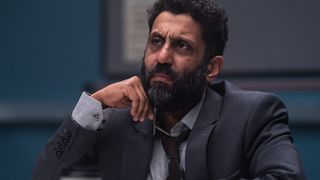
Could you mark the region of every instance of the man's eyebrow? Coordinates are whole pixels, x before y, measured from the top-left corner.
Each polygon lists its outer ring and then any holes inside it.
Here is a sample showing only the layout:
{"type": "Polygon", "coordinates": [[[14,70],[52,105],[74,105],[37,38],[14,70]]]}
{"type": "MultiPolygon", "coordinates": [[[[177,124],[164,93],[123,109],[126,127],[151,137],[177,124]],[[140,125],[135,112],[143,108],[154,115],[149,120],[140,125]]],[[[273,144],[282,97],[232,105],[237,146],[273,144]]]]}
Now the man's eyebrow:
{"type": "Polygon", "coordinates": [[[156,31],[154,31],[150,33],[150,36],[162,36],[160,32],[156,31]]]}
{"type": "Polygon", "coordinates": [[[171,41],[175,42],[179,41],[183,41],[187,43],[192,47],[196,44],[195,43],[192,39],[189,39],[185,37],[181,36],[176,36],[178,37],[169,37],[171,41]]]}
{"type": "MultiPolygon", "coordinates": [[[[170,35],[169,38],[171,41],[177,42],[175,41],[179,41],[181,40],[186,42],[192,46],[194,46],[195,42],[193,40],[182,35],[170,35]]],[[[158,36],[162,37],[164,36],[160,33],[162,32],[156,31],[152,31],[154,32],[151,32],[149,36],[151,37],[158,36]]]]}

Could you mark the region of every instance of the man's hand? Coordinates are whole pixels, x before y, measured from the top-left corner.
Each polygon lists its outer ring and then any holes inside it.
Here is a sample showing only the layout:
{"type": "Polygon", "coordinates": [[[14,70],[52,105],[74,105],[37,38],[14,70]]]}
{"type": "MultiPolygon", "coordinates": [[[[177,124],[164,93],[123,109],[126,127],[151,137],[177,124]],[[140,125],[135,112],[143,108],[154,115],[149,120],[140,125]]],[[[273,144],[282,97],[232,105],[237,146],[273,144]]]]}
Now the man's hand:
{"type": "Polygon", "coordinates": [[[109,107],[118,108],[124,108],[131,107],[131,114],[133,117],[134,121],[143,121],[147,118],[153,120],[154,118],[153,108],[152,108],[146,95],[143,86],[142,86],[140,78],[135,76],[123,81],[122,81],[109,85],[93,94],[92,93],[92,97],[99,101],[104,105],[109,107]]]}

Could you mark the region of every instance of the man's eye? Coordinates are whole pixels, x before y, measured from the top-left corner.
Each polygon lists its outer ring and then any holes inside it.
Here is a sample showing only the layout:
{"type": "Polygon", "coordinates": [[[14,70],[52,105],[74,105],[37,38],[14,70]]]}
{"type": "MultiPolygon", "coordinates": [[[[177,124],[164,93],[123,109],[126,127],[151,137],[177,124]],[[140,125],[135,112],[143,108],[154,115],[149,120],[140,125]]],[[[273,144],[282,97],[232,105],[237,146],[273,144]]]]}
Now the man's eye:
{"type": "Polygon", "coordinates": [[[176,44],[177,47],[181,49],[189,49],[190,48],[189,44],[183,41],[178,41],[176,44]]]}
{"type": "Polygon", "coordinates": [[[162,39],[158,37],[154,37],[151,42],[152,42],[153,45],[160,46],[163,44],[163,40],[162,39]]]}

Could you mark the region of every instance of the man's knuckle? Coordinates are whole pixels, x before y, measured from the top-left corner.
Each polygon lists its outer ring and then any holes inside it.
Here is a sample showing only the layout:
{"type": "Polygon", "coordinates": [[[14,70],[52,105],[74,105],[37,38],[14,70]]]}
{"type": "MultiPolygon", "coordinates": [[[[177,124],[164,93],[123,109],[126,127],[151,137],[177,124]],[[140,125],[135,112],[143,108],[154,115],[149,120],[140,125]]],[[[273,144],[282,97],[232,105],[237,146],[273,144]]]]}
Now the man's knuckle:
{"type": "Polygon", "coordinates": [[[138,104],[140,103],[140,99],[136,96],[134,96],[133,95],[132,100],[138,104]]]}
{"type": "Polygon", "coordinates": [[[140,78],[138,76],[135,76],[131,77],[131,80],[136,83],[139,82],[140,82],[140,78]]]}

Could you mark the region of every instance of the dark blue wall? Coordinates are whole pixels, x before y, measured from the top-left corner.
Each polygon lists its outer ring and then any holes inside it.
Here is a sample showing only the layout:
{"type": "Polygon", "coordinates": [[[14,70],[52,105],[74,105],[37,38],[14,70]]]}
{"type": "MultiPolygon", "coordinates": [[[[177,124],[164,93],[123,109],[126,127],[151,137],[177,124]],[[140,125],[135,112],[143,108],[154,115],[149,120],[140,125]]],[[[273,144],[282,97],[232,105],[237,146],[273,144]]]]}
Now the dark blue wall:
{"type": "Polygon", "coordinates": [[[86,82],[92,82],[101,80],[100,63],[100,0],[31,0],[27,1],[19,0],[0,0],[0,145],[0,179],[13,180],[31,179],[31,171],[36,155],[57,126],[53,121],[61,121],[61,117],[66,116],[76,102],[86,82]]]}
{"type": "Polygon", "coordinates": [[[0,59],[1,63],[0,70],[0,83],[1,91],[0,96],[1,102],[6,101],[15,102],[28,101],[73,101],[78,97],[80,90],[85,82],[99,80],[100,36],[100,1],[96,0],[89,1],[85,0],[57,0],[53,1],[45,0],[33,0],[29,1],[15,0],[0,0],[0,59]]]}
{"type": "MultiPolygon", "coordinates": [[[[100,67],[101,43],[100,0],[31,0],[27,1],[17,0],[0,0],[0,145],[0,169],[1,179],[11,180],[26,179],[31,179],[31,171],[36,156],[48,138],[54,131],[64,116],[71,111],[86,83],[104,80],[100,67]]],[[[309,179],[317,179],[320,175],[318,166],[320,147],[320,127],[315,125],[305,126],[302,119],[299,124],[294,125],[292,129],[295,142],[301,151],[302,158],[309,179]]],[[[300,99],[312,99],[314,103],[319,104],[319,91],[311,93],[306,92],[298,93],[300,99]]],[[[291,100],[297,98],[295,94],[291,94],[287,92],[282,92],[278,94],[291,105],[291,100]]]]}

